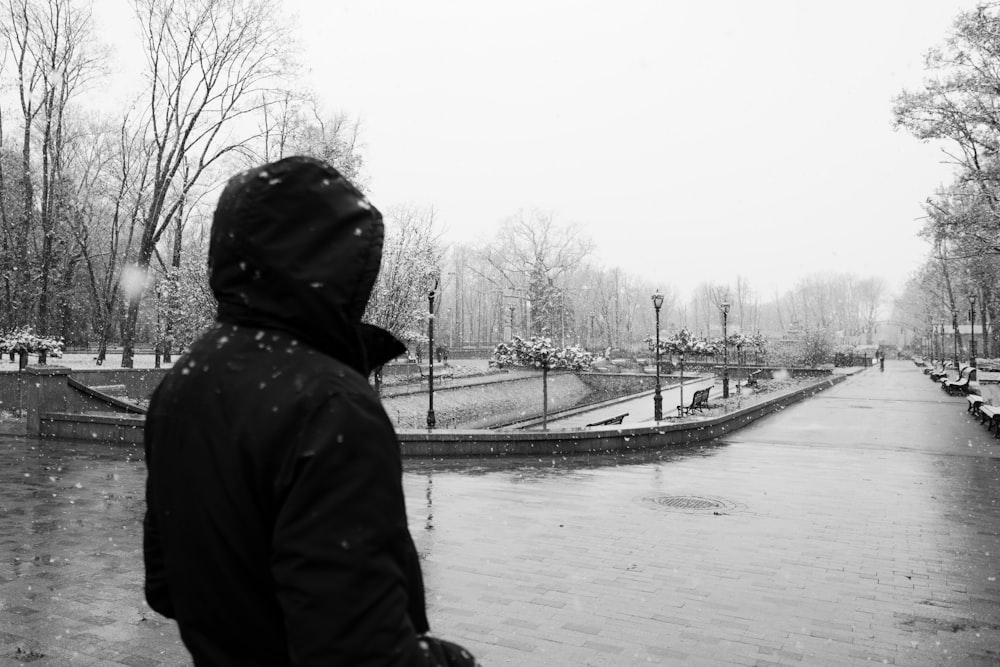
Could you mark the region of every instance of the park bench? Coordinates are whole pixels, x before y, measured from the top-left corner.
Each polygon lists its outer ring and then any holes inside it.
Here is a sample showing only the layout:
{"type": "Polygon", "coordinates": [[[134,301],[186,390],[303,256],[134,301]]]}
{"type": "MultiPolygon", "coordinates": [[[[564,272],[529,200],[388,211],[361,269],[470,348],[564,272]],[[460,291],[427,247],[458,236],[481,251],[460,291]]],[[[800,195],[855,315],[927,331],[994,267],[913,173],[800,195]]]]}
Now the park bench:
{"type": "Polygon", "coordinates": [[[619,415],[600,421],[588,424],[584,427],[606,426],[611,425],[618,425],[622,424],[624,418],[630,414],[628,413],[624,413],[619,415]]]}
{"type": "Polygon", "coordinates": [[[964,366],[961,371],[958,378],[955,380],[942,379],[942,389],[950,394],[957,394],[968,393],[970,380],[976,380],[976,369],[970,366],[964,366]]]}
{"type": "Polygon", "coordinates": [[[979,407],[978,412],[981,422],[987,423],[988,429],[994,431],[994,438],[1000,438],[1000,407],[996,406],[983,404],[979,407]]]}
{"type": "Polygon", "coordinates": [[[971,389],[977,393],[970,393],[967,397],[969,405],[967,409],[983,423],[987,424],[988,428],[993,431],[995,438],[1000,438],[1000,372],[994,371],[978,371],[977,376],[977,385],[971,389]]]}
{"type": "Polygon", "coordinates": [[[948,370],[954,366],[950,360],[942,363],[938,363],[934,368],[928,369],[924,369],[925,373],[929,375],[931,380],[936,382],[941,381],[942,378],[947,377],[948,370]]]}
{"type": "Polygon", "coordinates": [[[710,387],[694,391],[691,403],[687,406],[677,406],[678,413],[679,417],[690,413],[695,410],[701,411],[708,407],[708,397],[711,388],[710,387]]]}

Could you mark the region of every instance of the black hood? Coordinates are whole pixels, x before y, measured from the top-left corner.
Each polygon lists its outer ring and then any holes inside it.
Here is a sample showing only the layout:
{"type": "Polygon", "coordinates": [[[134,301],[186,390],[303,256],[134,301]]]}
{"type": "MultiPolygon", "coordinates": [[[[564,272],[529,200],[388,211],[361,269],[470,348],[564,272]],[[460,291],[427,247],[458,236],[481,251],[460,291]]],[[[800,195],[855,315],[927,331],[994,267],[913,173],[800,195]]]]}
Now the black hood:
{"type": "Polygon", "coordinates": [[[292,157],[240,173],[230,179],[219,200],[214,217],[209,252],[210,284],[219,304],[219,321],[288,331],[309,344],[357,368],[363,374],[403,352],[405,347],[385,331],[360,322],[380,268],[384,232],[381,213],[346,179],[329,164],[307,157],[292,157]]]}

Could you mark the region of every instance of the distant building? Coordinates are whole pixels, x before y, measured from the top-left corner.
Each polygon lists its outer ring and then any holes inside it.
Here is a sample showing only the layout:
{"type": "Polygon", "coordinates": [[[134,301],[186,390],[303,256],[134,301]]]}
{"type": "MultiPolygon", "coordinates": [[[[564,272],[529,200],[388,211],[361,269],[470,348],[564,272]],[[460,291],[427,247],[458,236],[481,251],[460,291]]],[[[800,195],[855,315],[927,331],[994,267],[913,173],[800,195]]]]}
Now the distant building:
{"type": "MultiPolygon", "coordinates": [[[[940,345],[943,340],[946,357],[953,353],[955,340],[953,327],[949,324],[944,325],[943,336],[939,327],[935,332],[934,340],[927,342],[927,346],[940,345]]],[[[973,326],[969,324],[958,324],[958,344],[960,356],[966,356],[970,352],[973,326]]],[[[986,336],[981,324],[975,324],[975,336],[977,351],[977,356],[984,356],[985,340],[992,337],[992,327],[986,326],[986,336]]]]}

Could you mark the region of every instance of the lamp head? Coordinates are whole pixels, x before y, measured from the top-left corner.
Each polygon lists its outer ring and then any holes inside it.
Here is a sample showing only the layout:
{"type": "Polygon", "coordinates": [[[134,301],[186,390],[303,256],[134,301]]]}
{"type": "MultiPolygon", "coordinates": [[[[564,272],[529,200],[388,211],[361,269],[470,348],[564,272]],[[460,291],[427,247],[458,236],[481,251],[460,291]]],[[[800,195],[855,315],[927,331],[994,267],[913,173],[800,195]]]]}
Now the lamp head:
{"type": "Polygon", "coordinates": [[[730,309],[731,305],[728,301],[724,301],[719,306],[721,310],[724,314],[728,314],[728,313],[730,309]]]}
{"type": "Polygon", "coordinates": [[[664,295],[657,290],[652,296],[652,301],[655,309],[658,311],[662,306],[664,298],[664,295]]]}
{"type": "Polygon", "coordinates": [[[976,296],[973,292],[968,295],[968,299],[971,306],[974,306],[976,301],[976,296]]]}

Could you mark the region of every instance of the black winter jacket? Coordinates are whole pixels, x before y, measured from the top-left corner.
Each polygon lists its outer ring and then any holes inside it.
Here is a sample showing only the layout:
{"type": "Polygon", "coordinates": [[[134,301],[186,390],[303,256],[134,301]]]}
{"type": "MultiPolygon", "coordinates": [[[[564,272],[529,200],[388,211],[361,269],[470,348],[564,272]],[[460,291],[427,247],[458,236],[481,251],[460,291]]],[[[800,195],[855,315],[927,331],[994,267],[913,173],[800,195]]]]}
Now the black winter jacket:
{"type": "Polygon", "coordinates": [[[380,265],[382,218],[355,188],[325,163],[295,157],[235,176],[222,194],[213,223],[210,251],[211,286],[219,301],[219,321],[175,365],[153,395],[147,417],[145,444],[148,472],[144,546],[147,600],[154,610],[177,620],[184,642],[198,665],[471,665],[474,661],[459,646],[420,636],[428,630],[420,565],[406,522],[398,440],[367,378],[370,369],[403,352],[403,346],[386,332],[359,323],[380,265]]]}

